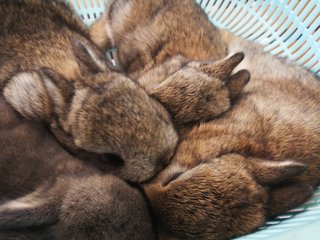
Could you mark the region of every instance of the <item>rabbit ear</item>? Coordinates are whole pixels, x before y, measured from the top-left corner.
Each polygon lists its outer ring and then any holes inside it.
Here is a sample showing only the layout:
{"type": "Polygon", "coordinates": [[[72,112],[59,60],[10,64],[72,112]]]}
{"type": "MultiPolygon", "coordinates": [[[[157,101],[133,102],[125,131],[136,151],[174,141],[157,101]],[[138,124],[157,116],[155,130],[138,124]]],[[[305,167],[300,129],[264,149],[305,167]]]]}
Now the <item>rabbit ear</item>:
{"type": "Polygon", "coordinates": [[[241,92],[250,79],[250,73],[246,70],[241,70],[229,77],[226,83],[226,85],[228,88],[230,93],[230,97],[233,99],[239,96],[241,92]]]}
{"type": "Polygon", "coordinates": [[[4,95],[7,101],[21,114],[26,117],[39,120],[48,120],[52,114],[53,108],[59,108],[63,103],[63,99],[62,95],[57,87],[51,79],[42,72],[32,71],[30,72],[25,72],[19,73],[13,77],[7,85],[4,90],[4,95]]]}
{"type": "Polygon", "coordinates": [[[17,74],[9,81],[4,90],[4,95],[6,99],[14,108],[18,112],[25,117],[42,121],[49,122],[53,113],[60,114],[65,103],[66,92],[68,92],[68,82],[65,80],[57,73],[52,70],[47,69],[43,69],[39,71],[22,72],[17,74]],[[64,93],[60,90],[63,89],[64,93]]]}
{"type": "Polygon", "coordinates": [[[108,6],[104,14],[96,21],[90,26],[90,30],[89,31],[90,35],[90,39],[98,46],[102,49],[109,49],[113,47],[112,35],[112,31],[110,21],[108,18],[107,13],[106,11],[109,9],[108,6]]]}
{"type": "Polygon", "coordinates": [[[105,56],[90,42],[86,39],[83,39],[79,37],[80,38],[71,38],[70,42],[73,48],[74,53],[80,66],[80,70],[83,75],[87,73],[91,73],[93,74],[108,70],[107,69],[107,62],[105,56]]]}
{"type": "Polygon", "coordinates": [[[284,213],[298,206],[303,203],[309,198],[311,197],[315,189],[309,184],[296,181],[298,182],[290,182],[290,183],[278,186],[269,190],[269,199],[268,203],[267,212],[268,217],[273,217],[279,214],[284,213]]]}
{"type": "Polygon", "coordinates": [[[13,229],[31,227],[35,227],[52,224],[58,220],[60,207],[60,203],[57,199],[51,198],[41,198],[38,191],[36,192],[16,200],[10,201],[0,206],[0,229],[13,229]]]}
{"type": "Polygon", "coordinates": [[[221,78],[219,79],[225,80],[231,73],[238,64],[242,61],[244,57],[244,53],[237,53],[229,57],[225,58],[221,60],[216,61],[204,62],[193,62],[189,63],[189,66],[197,68],[202,71],[214,77],[221,78]]]}
{"type": "MultiPolygon", "coordinates": [[[[125,29],[129,29],[135,26],[130,17],[134,11],[134,8],[137,3],[135,1],[121,0],[109,0],[105,7],[104,14],[96,21],[91,25],[89,31],[90,35],[90,39],[98,46],[102,49],[105,50],[116,47],[117,39],[116,41],[118,31],[122,31],[125,29]]],[[[144,11],[140,11],[140,15],[144,13],[144,11]]]]}
{"type": "Polygon", "coordinates": [[[248,159],[249,167],[253,175],[259,184],[264,185],[268,185],[277,184],[288,180],[304,172],[308,168],[304,164],[297,162],[289,160],[283,161],[272,161],[255,158],[250,158],[252,159],[248,159]]]}

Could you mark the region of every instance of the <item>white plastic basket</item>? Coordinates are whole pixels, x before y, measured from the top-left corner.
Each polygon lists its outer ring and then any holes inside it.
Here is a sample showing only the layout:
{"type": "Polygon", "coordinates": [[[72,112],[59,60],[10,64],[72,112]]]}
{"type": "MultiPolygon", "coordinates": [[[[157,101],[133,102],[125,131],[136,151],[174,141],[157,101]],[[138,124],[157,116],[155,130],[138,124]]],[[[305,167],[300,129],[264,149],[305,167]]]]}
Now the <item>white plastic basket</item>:
{"type": "MultiPolygon", "coordinates": [[[[298,64],[307,68],[320,76],[320,0],[195,0],[206,13],[210,21],[215,25],[221,28],[227,29],[237,35],[250,40],[255,41],[264,46],[264,49],[272,54],[287,57],[298,64]]],[[[242,240],[270,239],[275,240],[291,240],[295,239],[300,240],[320,240],[320,188],[318,188],[312,199],[304,204],[300,207],[269,221],[258,231],[252,234],[238,238],[242,240]]],[[[105,8],[105,4],[109,0],[66,0],[72,4],[85,23],[89,25],[98,17],[101,15],[105,8]]]]}
{"type": "Polygon", "coordinates": [[[318,74],[320,77],[320,0],[267,0],[263,1],[255,0],[237,0],[233,1],[229,0],[196,0],[207,14],[212,23],[221,28],[228,29],[236,35],[240,36],[249,40],[255,41],[264,46],[264,50],[276,55],[288,58],[318,74]]]}

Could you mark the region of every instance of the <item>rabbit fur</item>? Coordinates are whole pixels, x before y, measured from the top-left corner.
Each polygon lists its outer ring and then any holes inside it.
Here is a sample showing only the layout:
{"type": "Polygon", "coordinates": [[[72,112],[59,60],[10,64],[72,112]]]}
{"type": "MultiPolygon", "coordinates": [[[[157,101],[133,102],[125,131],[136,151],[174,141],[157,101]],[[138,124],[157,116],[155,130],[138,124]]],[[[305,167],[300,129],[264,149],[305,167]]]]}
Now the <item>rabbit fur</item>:
{"type": "Polygon", "coordinates": [[[130,186],[122,180],[114,176],[107,174],[93,166],[75,158],[62,148],[47,130],[41,124],[20,117],[1,96],[0,101],[0,145],[2,150],[0,160],[0,240],[41,239],[72,239],[76,240],[93,239],[154,239],[154,234],[147,204],[143,195],[139,190],[130,186]]]}
{"type": "MultiPolygon", "coordinates": [[[[151,223],[142,198],[136,190],[132,190],[124,183],[118,179],[105,174],[111,170],[102,164],[97,167],[97,162],[89,160],[93,155],[78,150],[79,144],[85,138],[84,134],[72,142],[64,132],[66,128],[60,127],[66,122],[60,122],[59,117],[65,115],[65,110],[70,111],[71,118],[80,121],[76,111],[83,110],[87,121],[92,113],[90,106],[95,106],[94,100],[100,97],[104,90],[109,90],[115,85],[115,91],[109,95],[110,99],[117,95],[122,94],[129,85],[135,91],[145,91],[138,88],[140,84],[152,97],[157,99],[170,109],[174,110],[173,104],[182,107],[174,111],[173,116],[177,125],[200,120],[197,115],[206,115],[209,110],[211,115],[218,116],[230,108],[232,98],[237,96],[249,79],[249,73],[243,70],[231,76],[231,71],[243,60],[243,54],[238,54],[222,60],[205,62],[193,60],[189,61],[179,56],[169,60],[157,68],[147,72],[136,83],[122,75],[105,68],[87,78],[68,80],[64,69],[60,70],[50,61],[56,61],[54,53],[48,64],[43,66],[39,59],[30,60],[22,49],[23,60],[18,73],[15,71],[7,73],[8,67],[4,66],[5,81],[4,86],[4,97],[22,116],[46,122],[57,138],[72,154],[85,158],[89,161],[80,161],[67,154],[61,154],[62,149],[57,150],[58,143],[50,145],[54,140],[47,142],[48,134],[35,123],[31,123],[26,120],[19,119],[35,126],[31,134],[28,129],[21,132],[24,136],[19,135],[20,131],[9,130],[13,142],[17,139],[28,139],[28,144],[14,145],[16,155],[12,157],[12,147],[8,141],[4,148],[8,153],[4,158],[3,164],[7,164],[7,159],[14,157],[15,161],[9,166],[21,169],[12,177],[13,181],[4,181],[2,185],[9,196],[4,196],[3,203],[0,207],[0,237],[14,239],[24,238],[49,239],[127,239],[130,234],[131,239],[152,239],[151,223]],[[185,104],[184,94],[197,96],[201,99],[189,104],[185,104]],[[196,107],[203,101],[212,103],[207,110],[196,107]],[[124,231],[115,231],[123,221],[128,221],[124,227],[124,231]],[[173,94],[180,90],[181,99],[177,102],[173,94]],[[212,91],[204,96],[199,95],[209,86],[212,91]],[[199,81],[199,85],[193,85],[191,81],[196,76],[199,81]],[[133,227],[138,227],[142,230],[132,234],[133,227]],[[41,69],[28,70],[33,64],[41,69]],[[84,96],[90,104],[86,105],[82,104],[84,96]],[[154,81],[153,86],[149,85],[148,77],[154,81]],[[113,209],[109,207],[115,204],[120,207],[113,209]],[[127,212],[132,213],[127,218],[123,215],[127,212]],[[104,224],[111,222],[111,227],[107,228],[104,224]],[[128,204],[132,204],[133,210],[128,209],[128,204]],[[126,192],[130,192],[129,196],[122,196],[126,192]],[[76,109],[71,109],[74,101],[76,109]],[[52,149],[49,153],[43,149],[52,149]],[[20,150],[20,145],[27,149],[20,150]],[[92,102],[88,99],[94,95],[92,102]],[[161,74],[164,70],[168,74],[161,74]],[[88,228],[81,228],[84,224],[88,228]],[[113,78],[117,79],[110,84],[113,78]],[[48,229],[42,227],[49,225],[48,229]],[[166,89],[171,88],[171,93],[166,89]],[[52,123],[52,118],[57,121],[52,123]],[[130,220],[135,216],[135,221],[130,220]],[[79,88],[79,92],[73,93],[79,88]],[[196,115],[194,111],[200,111],[196,115]],[[112,222],[115,218],[118,222],[112,222]],[[141,229],[141,224],[145,224],[141,229]]],[[[71,44],[76,56],[76,61],[84,68],[91,64],[98,65],[104,63],[101,56],[101,62],[95,63],[97,56],[93,56],[92,63],[81,63],[87,60],[89,54],[101,54],[88,40],[72,39],[71,44]]],[[[154,107],[164,114],[163,119],[169,124],[170,120],[166,119],[167,114],[157,102],[151,99],[154,107]]],[[[84,147],[96,146],[94,139],[88,139],[84,147]]],[[[29,3],[44,8],[44,2],[35,1],[29,3]]],[[[22,0],[22,12],[30,10],[22,0]]],[[[171,154],[169,150],[161,160],[168,160],[171,154]]],[[[118,174],[123,178],[133,180],[128,175],[118,174]]],[[[13,58],[8,57],[6,62],[14,64],[13,58]]],[[[128,92],[133,101],[137,96],[128,92]]],[[[28,35],[31,28],[22,30],[28,35]]],[[[73,122],[68,124],[72,125],[81,123],[73,122]]],[[[62,38],[62,43],[69,47],[62,38]]],[[[93,116],[96,121],[100,116],[93,116]]],[[[6,172],[8,168],[1,169],[6,172]]],[[[12,6],[14,12],[16,6],[12,6]]],[[[19,53],[20,49],[16,46],[19,53]]]]}
{"type": "Polygon", "coordinates": [[[175,149],[178,138],[168,113],[162,105],[149,96],[144,89],[124,75],[113,70],[108,63],[104,54],[90,41],[88,30],[67,4],[62,1],[32,0],[2,0],[0,4],[0,86],[7,101],[20,113],[25,117],[44,123],[67,150],[79,158],[90,161],[95,161],[103,170],[133,182],[141,182],[151,178],[167,164],[175,149]]]}
{"type": "MultiPolygon", "coordinates": [[[[233,99],[234,106],[222,115],[205,116],[204,120],[213,119],[205,123],[191,125],[187,131],[180,131],[180,142],[172,161],[151,183],[145,185],[144,189],[152,207],[161,237],[165,239],[171,238],[192,239],[227,239],[250,232],[263,224],[267,218],[296,207],[310,197],[315,187],[319,184],[320,154],[320,87],[318,78],[310,72],[283,59],[264,53],[261,47],[254,43],[243,40],[215,27],[210,25],[206,16],[192,0],[151,1],[141,0],[119,0],[110,2],[105,13],[91,28],[90,35],[93,41],[103,50],[117,46],[119,64],[135,79],[143,78],[143,74],[157,67],[169,58],[179,55],[191,61],[209,61],[241,51],[246,55],[245,59],[237,68],[248,69],[251,75],[251,79],[238,98],[233,99]]],[[[166,105],[171,112],[177,111],[177,106],[166,105]]],[[[143,80],[148,85],[149,80],[143,80]]]]}

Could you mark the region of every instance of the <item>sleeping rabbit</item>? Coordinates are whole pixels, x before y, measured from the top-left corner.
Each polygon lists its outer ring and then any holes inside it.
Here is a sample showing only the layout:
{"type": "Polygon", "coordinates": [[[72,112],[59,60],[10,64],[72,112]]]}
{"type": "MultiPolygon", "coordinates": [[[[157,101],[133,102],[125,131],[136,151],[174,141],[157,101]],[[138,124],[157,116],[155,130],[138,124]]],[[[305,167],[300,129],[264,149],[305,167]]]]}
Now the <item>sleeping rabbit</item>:
{"type": "Polygon", "coordinates": [[[44,123],[66,149],[74,155],[93,162],[103,170],[114,174],[126,180],[138,182],[144,181],[152,177],[166,165],[173,154],[177,141],[177,135],[167,112],[160,103],[149,97],[145,90],[123,74],[113,71],[108,64],[104,55],[89,39],[88,30],[67,4],[62,1],[30,0],[16,1],[5,0],[0,2],[0,87],[6,99],[22,116],[44,123]]]}
{"type": "Polygon", "coordinates": [[[75,240],[86,239],[153,239],[154,235],[152,227],[152,223],[144,196],[140,191],[114,176],[106,174],[87,163],[76,159],[60,146],[56,140],[39,124],[20,117],[1,97],[0,102],[0,145],[1,149],[0,166],[0,239],[38,239],[58,239],[64,240],[71,239],[75,240]]]}
{"type": "MultiPolygon", "coordinates": [[[[296,207],[310,197],[315,187],[319,184],[320,130],[320,87],[317,77],[303,68],[263,52],[260,46],[233,36],[210,25],[205,15],[196,5],[193,0],[152,1],[136,0],[125,1],[117,0],[110,3],[104,15],[93,26],[89,32],[93,40],[103,51],[111,47],[117,47],[119,63],[134,79],[139,79],[147,72],[155,69],[167,59],[180,55],[188,61],[198,60],[209,61],[240,51],[245,53],[245,60],[237,67],[249,69],[251,76],[251,81],[233,101],[234,106],[215,120],[216,114],[205,116],[204,120],[214,119],[206,123],[191,125],[187,130],[180,131],[181,141],[170,165],[149,184],[145,185],[145,190],[157,220],[159,231],[164,238],[201,239],[226,239],[252,231],[263,224],[267,218],[296,207]]],[[[173,105],[166,105],[170,112],[178,111],[180,107],[173,105]]],[[[186,115],[191,123],[194,116],[186,115]]],[[[160,78],[158,85],[166,81],[160,78]]],[[[202,103],[201,108],[210,108],[202,103]]],[[[183,120],[183,111],[178,117],[183,120]]],[[[143,83],[148,85],[148,79],[143,83]]]]}

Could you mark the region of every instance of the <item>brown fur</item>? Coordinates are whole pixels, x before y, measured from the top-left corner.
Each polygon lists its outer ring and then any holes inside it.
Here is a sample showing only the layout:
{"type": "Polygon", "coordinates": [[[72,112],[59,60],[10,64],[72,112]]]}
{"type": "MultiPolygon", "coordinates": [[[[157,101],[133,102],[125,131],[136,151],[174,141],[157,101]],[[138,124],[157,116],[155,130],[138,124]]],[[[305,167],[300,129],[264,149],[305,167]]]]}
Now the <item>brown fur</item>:
{"type": "Polygon", "coordinates": [[[99,166],[106,171],[111,172],[127,180],[140,182],[150,178],[167,164],[176,146],[177,137],[168,114],[160,104],[149,97],[141,87],[123,75],[110,70],[102,53],[88,39],[87,30],[63,1],[32,0],[14,1],[0,1],[0,86],[7,100],[19,112],[26,117],[46,123],[57,138],[68,150],[79,157],[96,161],[99,166]]]}
{"type": "Polygon", "coordinates": [[[206,16],[197,6],[195,1],[185,0],[159,0],[155,1],[137,0],[113,0],[108,3],[105,14],[91,27],[90,34],[92,40],[102,49],[117,48],[119,62],[126,71],[130,72],[130,76],[138,77],[145,71],[156,65],[163,63],[166,59],[176,55],[181,55],[189,59],[196,60],[216,60],[225,57],[228,48],[222,44],[221,37],[208,21],[206,16]]]}
{"type": "Polygon", "coordinates": [[[215,118],[230,109],[233,100],[237,98],[244,86],[248,83],[250,75],[247,70],[241,70],[235,74],[231,75],[232,70],[243,60],[243,54],[237,53],[230,57],[217,61],[190,61],[180,56],[175,57],[156,67],[148,71],[137,80],[146,90],[149,94],[163,104],[171,114],[176,127],[181,131],[186,127],[198,122],[205,121],[215,118]]]}
{"type": "Polygon", "coordinates": [[[127,71],[129,76],[138,81],[147,91],[153,97],[162,103],[170,112],[177,127],[194,122],[205,121],[211,118],[216,117],[230,108],[230,101],[235,97],[231,94],[238,95],[248,79],[248,72],[240,71],[235,77],[236,81],[231,79],[225,83],[213,79],[213,77],[226,80],[231,72],[218,72],[227,70],[231,71],[239,62],[242,55],[238,55],[228,63],[235,66],[215,65],[215,60],[223,58],[226,54],[227,46],[222,42],[220,34],[208,21],[206,16],[197,6],[194,1],[185,0],[181,1],[174,0],[170,1],[117,0],[108,2],[106,12],[90,27],[90,37],[101,49],[105,50],[116,47],[118,52],[116,58],[120,67],[127,71]],[[188,21],[187,27],[180,27],[188,21]],[[231,90],[221,90],[225,86],[231,90]],[[203,74],[209,74],[209,78],[203,74]]]}
{"type": "MultiPolygon", "coordinates": [[[[118,0],[111,3],[104,16],[93,27],[90,33],[94,41],[96,32],[100,39],[95,42],[102,48],[117,47],[120,61],[132,76],[138,76],[158,65],[163,59],[179,54],[190,60],[195,59],[206,60],[220,58],[225,54],[243,51],[246,56],[245,61],[238,67],[249,69],[253,79],[245,88],[240,98],[235,100],[235,106],[218,119],[197,126],[184,136],[170,165],[145,187],[146,192],[154,211],[162,237],[166,239],[172,237],[186,239],[225,239],[250,232],[261,225],[267,217],[286,211],[298,205],[310,197],[314,188],[319,182],[320,117],[319,106],[320,87],[315,76],[307,71],[286,61],[263,53],[261,47],[234,37],[211,26],[192,0],[176,1],[122,1],[118,0]],[[170,9],[175,9],[175,14],[170,13],[170,9]],[[172,48],[164,47],[173,43],[172,48]],[[208,40],[210,46],[205,45],[208,40]]],[[[171,68],[177,63],[172,63],[171,68]]]]}
{"type": "Polygon", "coordinates": [[[252,43],[230,37],[230,51],[244,51],[246,55],[245,61],[238,67],[250,69],[252,80],[245,88],[242,95],[231,109],[218,119],[200,125],[192,129],[181,142],[171,163],[152,184],[146,187],[146,193],[159,220],[160,225],[166,234],[182,238],[225,239],[250,232],[264,222],[266,216],[272,216],[286,211],[297,206],[310,197],[314,188],[319,184],[320,168],[320,111],[319,107],[320,97],[320,84],[314,76],[305,70],[269,55],[263,53],[261,48],[252,43]],[[255,67],[257,59],[265,64],[261,68],[255,67]],[[296,162],[300,162],[308,166],[303,175],[304,167],[296,162]],[[242,180],[244,176],[253,178],[247,182],[242,180]],[[224,200],[222,209],[220,202],[219,195],[224,200]],[[208,164],[206,168],[202,168],[202,164],[208,164]],[[188,211],[185,204],[193,210],[188,211]],[[193,192],[190,196],[185,192],[193,192]],[[212,165],[211,172],[207,169],[212,165]],[[232,170],[239,164],[238,169],[232,170]],[[207,194],[201,195],[204,190],[207,194]],[[261,189],[259,185],[267,188],[261,189]],[[257,195],[261,198],[251,197],[257,195]],[[198,209],[199,214],[193,209],[198,209]],[[284,161],[289,159],[295,161],[284,161]],[[193,221],[188,221],[192,217],[193,221]]]}
{"type": "Polygon", "coordinates": [[[141,193],[116,177],[104,174],[93,166],[82,162],[68,154],[40,124],[23,119],[16,114],[3,98],[0,98],[0,145],[1,149],[0,166],[0,239],[85,239],[154,239],[150,218],[145,200],[141,193]]]}

